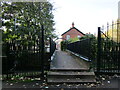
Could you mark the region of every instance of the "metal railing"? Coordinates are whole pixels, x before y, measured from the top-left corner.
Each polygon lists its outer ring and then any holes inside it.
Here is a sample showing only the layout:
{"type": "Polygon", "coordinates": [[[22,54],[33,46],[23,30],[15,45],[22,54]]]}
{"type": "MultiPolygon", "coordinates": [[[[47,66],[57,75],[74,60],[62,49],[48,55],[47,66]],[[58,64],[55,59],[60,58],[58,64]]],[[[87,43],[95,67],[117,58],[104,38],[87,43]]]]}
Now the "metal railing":
{"type": "Polygon", "coordinates": [[[117,22],[113,23],[115,22],[112,22],[112,25],[107,24],[107,25],[106,29],[105,27],[100,28],[99,26],[98,30],[98,50],[97,55],[98,53],[97,60],[97,72],[116,73],[120,73],[120,23],[118,20],[117,22]]]}
{"type": "Polygon", "coordinates": [[[84,58],[88,59],[89,62],[91,57],[90,58],[91,46],[90,42],[91,44],[91,39],[86,39],[84,40],[83,40],[71,43],[67,45],[67,49],[75,53],[80,55],[84,58]]]}
{"type": "Polygon", "coordinates": [[[50,37],[50,55],[51,57],[56,49],[56,44],[50,37]]]}
{"type": "Polygon", "coordinates": [[[116,23],[112,22],[112,25],[107,24],[107,25],[106,29],[103,25],[102,29],[100,26],[98,29],[98,34],[97,39],[87,39],[80,41],[74,42],[67,45],[67,49],[84,57],[85,58],[86,58],[91,61],[91,66],[94,70],[95,72],[102,73],[120,73],[120,22],[119,19],[116,23]]]}
{"type": "Polygon", "coordinates": [[[50,38],[49,40],[45,40],[44,35],[44,29],[42,26],[42,29],[41,36],[37,36],[37,35],[34,37],[31,35],[28,36],[26,41],[24,40],[9,40],[9,42],[5,43],[3,43],[2,47],[4,56],[5,56],[7,57],[2,57],[2,74],[7,76],[8,79],[8,76],[13,76],[8,74],[14,74],[12,75],[19,73],[17,74],[24,72],[41,72],[42,76],[44,76],[44,72],[45,70],[49,70],[50,66],[50,64],[49,60],[53,53],[54,53],[56,46],[55,47],[55,42],[50,38]],[[49,46],[50,51],[48,52],[46,52],[45,47],[45,42],[48,42],[50,47],[49,46]]]}

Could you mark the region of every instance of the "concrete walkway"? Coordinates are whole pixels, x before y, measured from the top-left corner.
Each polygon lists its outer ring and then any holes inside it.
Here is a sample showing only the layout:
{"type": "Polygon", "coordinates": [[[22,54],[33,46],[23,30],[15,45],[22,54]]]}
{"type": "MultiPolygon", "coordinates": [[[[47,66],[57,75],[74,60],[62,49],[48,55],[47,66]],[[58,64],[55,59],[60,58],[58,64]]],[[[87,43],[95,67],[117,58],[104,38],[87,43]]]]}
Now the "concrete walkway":
{"type": "Polygon", "coordinates": [[[77,57],[73,55],[69,52],[67,52],[56,50],[56,53],[54,58],[51,63],[51,69],[88,69],[89,67],[89,66],[88,62],[84,61],[77,57]]]}

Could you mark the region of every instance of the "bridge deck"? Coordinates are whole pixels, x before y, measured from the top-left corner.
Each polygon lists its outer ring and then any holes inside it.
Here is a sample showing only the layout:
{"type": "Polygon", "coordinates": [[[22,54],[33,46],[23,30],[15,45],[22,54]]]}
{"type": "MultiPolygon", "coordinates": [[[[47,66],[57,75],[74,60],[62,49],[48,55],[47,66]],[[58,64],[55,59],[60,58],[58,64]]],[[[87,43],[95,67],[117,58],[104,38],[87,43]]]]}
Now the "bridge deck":
{"type": "Polygon", "coordinates": [[[54,58],[51,63],[51,69],[88,69],[89,67],[89,63],[85,61],[84,61],[81,59],[75,56],[68,52],[67,52],[56,50],[56,53],[54,58]]]}

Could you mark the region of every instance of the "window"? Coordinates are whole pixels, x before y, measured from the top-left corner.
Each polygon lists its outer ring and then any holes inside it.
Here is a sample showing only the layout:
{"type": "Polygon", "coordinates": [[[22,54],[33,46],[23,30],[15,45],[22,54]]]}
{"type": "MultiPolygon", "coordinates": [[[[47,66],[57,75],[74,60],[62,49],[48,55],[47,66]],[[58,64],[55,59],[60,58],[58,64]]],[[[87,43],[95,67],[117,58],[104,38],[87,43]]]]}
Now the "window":
{"type": "Polygon", "coordinates": [[[82,36],[78,35],[78,39],[79,38],[82,36]]]}
{"type": "Polygon", "coordinates": [[[66,40],[69,40],[70,39],[70,35],[66,35],[66,40]]]}

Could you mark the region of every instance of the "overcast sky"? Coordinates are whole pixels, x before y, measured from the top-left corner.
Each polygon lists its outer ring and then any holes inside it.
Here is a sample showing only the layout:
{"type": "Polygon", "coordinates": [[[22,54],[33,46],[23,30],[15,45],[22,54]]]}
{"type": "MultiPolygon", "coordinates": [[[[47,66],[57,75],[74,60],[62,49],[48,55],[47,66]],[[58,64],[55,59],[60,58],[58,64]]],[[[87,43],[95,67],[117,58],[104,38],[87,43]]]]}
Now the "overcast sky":
{"type": "Polygon", "coordinates": [[[72,22],[76,23],[75,24],[76,29],[77,28],[84,33],[88,33],[89,32],[93,33],[93,34],[97,32],[97,27],[104,25],[106,25],[108,21],[109,23],[110,21],[111,24],[112,20],[116,20],[118,17],[118,3],[120,0],[50,0],[53,4],[55,9],[53,13],[54,14],[54,18],[56,25],[55,23],[55,27],[57,35],[59,34],[59,36],[63,33],[69,29],[70,29],[72,22]]]}

